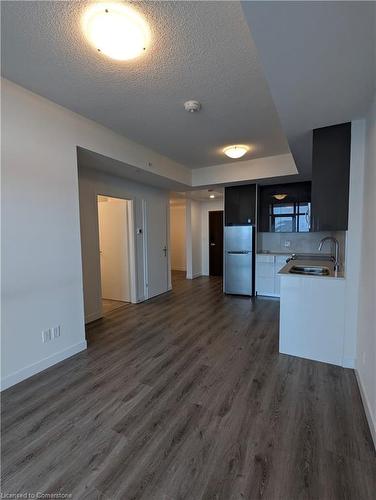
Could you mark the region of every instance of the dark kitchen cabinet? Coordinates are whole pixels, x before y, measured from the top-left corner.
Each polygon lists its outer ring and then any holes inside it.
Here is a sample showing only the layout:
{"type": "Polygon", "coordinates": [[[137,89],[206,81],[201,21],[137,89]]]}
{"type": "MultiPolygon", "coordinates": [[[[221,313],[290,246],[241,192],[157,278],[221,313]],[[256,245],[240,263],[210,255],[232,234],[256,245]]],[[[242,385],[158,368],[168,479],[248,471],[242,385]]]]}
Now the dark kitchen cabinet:
{"type": "Polygon", "coordinates": [[[338,125],[315,129],[313,133],[312,178],[312,204],[311,211],[312,215],[311,224],[312,231],[348,230],[349,189],[350,165],[351,133],[351,122],[338,125]]]}
{"type": "Polygon", "coordinates": [[[225,226],[240,225],[256,225],[256,191],[257,187],[255,183],[248,185],[225,187],[225,226]]]}
{"type": "Polygon", "coordinates": [[[311,182],[305,182],[288,183],[280,184],[259,186],[258,202],[258,231],[263,232],[277,232],[278,228],[275,223],[278,218],[280,223],[284,217],[291,226],[291,230],[285,229],[281,229],[281,224],[279,227],[280,232],[305,232],[309,231],[309,213],[311,198],[311,182]]]}

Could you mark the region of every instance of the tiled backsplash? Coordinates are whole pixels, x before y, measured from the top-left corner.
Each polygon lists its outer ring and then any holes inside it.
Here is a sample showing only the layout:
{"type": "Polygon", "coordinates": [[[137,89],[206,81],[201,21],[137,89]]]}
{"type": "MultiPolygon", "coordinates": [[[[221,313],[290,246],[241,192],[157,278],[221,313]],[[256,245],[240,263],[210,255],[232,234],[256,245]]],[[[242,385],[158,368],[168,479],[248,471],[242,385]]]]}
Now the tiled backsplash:
{"type": "MultiPolygon", "coordinates": [[[[288,254],[293,253],[319,253],[318,248],[321,239],[327,236],[334,236],[339,241],[340,247],[340,261],[343,265],[345,261],[345,251],[346,231],[337,231],[335,232],[323,232],[301,233],[258,233],[257,248],[257,252],[267,251],[271,253],[275,252],[288,254]]],[[[333,245],[329,242],[325,242],[322,253],[329,254],[333,253],[332,248],[333,245]]]]}

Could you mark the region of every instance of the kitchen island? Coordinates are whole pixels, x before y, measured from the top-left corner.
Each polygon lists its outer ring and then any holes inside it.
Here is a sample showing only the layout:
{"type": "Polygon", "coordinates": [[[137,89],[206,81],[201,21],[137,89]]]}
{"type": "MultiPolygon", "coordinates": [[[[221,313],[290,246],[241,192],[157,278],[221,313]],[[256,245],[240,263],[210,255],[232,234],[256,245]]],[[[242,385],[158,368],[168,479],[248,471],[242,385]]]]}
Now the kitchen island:
{"type": "Polygon", "coordinates": [[[280,279],[280,332],[279,349],[281,353],[329,363],[344,366],[345,303],[345,278],[343,272],[334,270],[334,262],[319,260],[291,260],[279,271],[280,279]],[[300,268],[309,268],[318,272],[318,268],[324,269],[326,274],[316,275],[300,274],[300,268]]]}

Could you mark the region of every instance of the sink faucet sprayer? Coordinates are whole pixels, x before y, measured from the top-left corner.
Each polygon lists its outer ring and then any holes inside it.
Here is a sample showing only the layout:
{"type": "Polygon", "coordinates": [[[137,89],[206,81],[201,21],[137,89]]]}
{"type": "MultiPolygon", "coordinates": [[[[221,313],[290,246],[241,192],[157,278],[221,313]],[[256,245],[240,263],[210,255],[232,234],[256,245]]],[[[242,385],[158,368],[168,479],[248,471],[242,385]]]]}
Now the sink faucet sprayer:
{"type": "Polygon", "coordinates": [[[334,270],[337,271],[339,270],[339,243],[337,239],[331,236],[327,236],[320,241],[318,249],[320,252],[322,249],[323,245],[326,241],[330,241],[334,243],[335,247],[335,257],[334,270]]]}

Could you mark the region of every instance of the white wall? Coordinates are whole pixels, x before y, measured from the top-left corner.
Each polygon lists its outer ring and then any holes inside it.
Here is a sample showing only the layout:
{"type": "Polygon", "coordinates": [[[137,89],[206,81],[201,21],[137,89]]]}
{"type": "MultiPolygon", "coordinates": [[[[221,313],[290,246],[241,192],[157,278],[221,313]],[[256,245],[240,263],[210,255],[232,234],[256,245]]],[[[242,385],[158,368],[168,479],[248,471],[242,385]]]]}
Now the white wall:
{"type": "Polygon", "coordinates": [[[184,203],[178,205],[174,204],[170,206],[170,240],[171,262],[171,269],[173,270],[186,271],[186,205],[184,203]]]}
{"type": "Polygon", "coordinates": [[[349,194],[349,213],[348,228],[346,240],[346,250],[345,273],[346,279],[345,302],[345,327],[343,353],[343,365],[349,367],[355,368],[357,327],[359,292],[359,278],[362,265],[361,258],[362,228],[363,202],[364,174],[365,126],[365,120],[357,120],[352,122],[351,133],[350,185],[349,194]]]}
{"type": "Polygon", "coordinates": [[[201,214],[202,222],[201,220],[202,234],[202,274],[208,276],[209,274],[209,211],[215,211],[224,210],[224,203],[223,199],[221,200],[215,200],[201,203],[201,214]]]}
{"type": "Polygon", "coordinates": [[[67,123],[60,108],[12,84],[2,82],[2,270],[2,387],[7,387],[86,347],[84,331],[78,207],[78,188],[75,144],[72,137],[72,123],[67,123]],[[61,324],[61,336],[54,341],[42,343],[41,331],[61,324]]]}
{"type": "Polygon", "coordinates": [[[201,214],[201,202],[193,200],[187,200],[186,219],[186,243],[187,265],[187,279],[193,279],[202,275],[202,237],[201,214]]]}
{"type": "Polygon", "coordinates": [[[129,240],[128,201],[123,199],[102,196],[98,196],[98,214],[100,257],[100,267],[102,298],[130,302],[131,300],[130,277],[130,263],[129,240]]]}
{"type": "Polygon", "coordinates": [[[363,227],[361,243],[361,258],[359,292],[357,351],[356,370],[361,391],[373,437],[376,446],[376,95],[366,121],[366,138],[363,207],[363,227]]]}
{"type": "Polygon", "coordinates": [[[83,306],[77,164],[76,146],[80,146],[129,164],[141,166],[159,173],[176,177],[179,182],[190,182],[190,171],[166,158],[62,107],[24,89],[6,80],[2,80],[2,281],[2,387],[7,387],[81,350],[86,348],[83,306]],[[61,337],[45,344],[41,340],[41,331],[61,324],[61,337]]]}
{"type": "MultiPolygon", "coordinates": [[[[167,281],[161,282],[159,276],[161,272],[167,277],[168,269],[167,262],[164,258],[159,237],[166,230],[168,194],[166,191],[107,174],[93,169],[79,167],[79,189],[81,228],[82,257],[85,316],[86,323],[101,317],[101,300],[98,223],[96,197],[102,195],[127,199],[132,201],[134,221],[130,223],[133,228],[134,251],[135,261],[134,266],[136,270],[135,281],[135,297],[131,297],[132,302],[139,302],[144,300],[148,295],[152,296],[167,291],[167,281]],[[147,266],[149,272],[148,276],[144,276],[144,270],[147,266]],[[145,217],[149,222],[145,230],[145,217]],[[148,282],[150,292],[144,288],[148,282]],[[136,232],[141,229],[141,233],[136,232]],[[167,208],[163,211],[163,207],[167,208]]],[[[168,239],[165,235],[165,244],[168,239]]]]}

